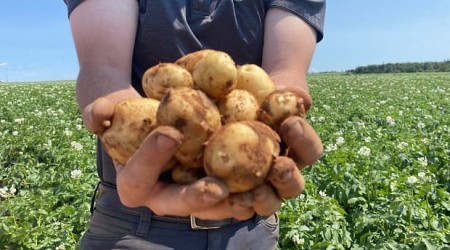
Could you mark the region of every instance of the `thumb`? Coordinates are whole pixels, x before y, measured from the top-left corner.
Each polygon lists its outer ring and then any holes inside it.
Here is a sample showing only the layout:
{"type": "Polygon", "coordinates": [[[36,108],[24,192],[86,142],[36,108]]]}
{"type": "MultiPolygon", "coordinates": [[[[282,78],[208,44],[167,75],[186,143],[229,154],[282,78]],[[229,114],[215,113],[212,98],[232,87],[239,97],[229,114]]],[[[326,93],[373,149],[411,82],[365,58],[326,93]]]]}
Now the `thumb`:
{"type": "Polygon", "coordinates": [[[83,113],[83,120],[85,125],[87,129],[98,136],[102,136],[104,132],[111,124],[111,120],[114,113],[114,103],[108,99],[104,97],[100,97],[90,104],[85,107],[83,113]]]}

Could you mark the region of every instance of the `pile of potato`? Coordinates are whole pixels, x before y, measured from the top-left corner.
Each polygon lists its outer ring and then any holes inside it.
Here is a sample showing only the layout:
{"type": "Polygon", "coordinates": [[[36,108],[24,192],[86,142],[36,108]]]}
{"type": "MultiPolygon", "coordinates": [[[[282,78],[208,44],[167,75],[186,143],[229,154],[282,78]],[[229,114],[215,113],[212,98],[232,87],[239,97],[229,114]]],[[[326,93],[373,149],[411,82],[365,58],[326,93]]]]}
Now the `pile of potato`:
{"type": "Polygon", "coordinates": [[[102,138],[105,148],[112,158],[120,163],[125,164],[152,130],[161,125],[173,126],[183,134],[183,140],[173,159],[166,169],[171,172],[174,181],[180,183],[190,183],[206,175],[214,176],[224,181],[231,192],[245,192],[261,184],[266,178],[275,158],[280,155],[280,137],[277,132],[280,124],[287,117],[293,115],[304,117],[305,111],[301,98],[288,91],[278,91],[265,71],[255,64],[237,65],[227,53],[214,50],[201,50],[184,56],[174,62],[158,64],[148,69],[143,76],[142,84],[146,97],[127,100],[116,105],[111,125],[102,138]]]}

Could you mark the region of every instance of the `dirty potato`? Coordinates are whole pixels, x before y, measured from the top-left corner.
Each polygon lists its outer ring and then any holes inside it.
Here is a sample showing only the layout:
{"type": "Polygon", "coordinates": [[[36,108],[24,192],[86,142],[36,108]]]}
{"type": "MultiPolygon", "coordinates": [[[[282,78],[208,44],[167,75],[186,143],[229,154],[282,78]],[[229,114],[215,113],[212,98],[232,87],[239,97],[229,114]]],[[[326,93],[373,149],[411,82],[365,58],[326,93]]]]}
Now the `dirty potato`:
{"type": "Polygon", "coordinates": [[[208,49],[204,49],[202,50],[197,51],[190,53],[189,53],[180,58],[175,61],[175,63],[181,66],[187,70],[192,74],[197,64],[207,53],[214,52],[214,50],[208,49]]]}
{"type": "Polygon", "coordinates": [[[193,72],[194,87],[200,89],[212,99],[219,99],[224,97],[235,88],[237,81],[237,69],[234,61],[227,53],[219,51],[211,51],[205,54],[197,63],[193,72]]]}
{"type": "Polygon", "coordinates": [[[176,159],[185,167],[199,168],[203,167],[202,162],[204,143],[208,140],[212,133],[216,131],[221,125],[221,121],[220,114],[215,104],[201,91],[185,87],[181,88],[170,89],[162,99],[157,112],[157,117],[158,125],[165,125],[172,126],[179,130],[183,135],[183,140],[175,155],[176,159]]]}
{"type": "Polygon", "coordinates": [[[225,125],[214,134],[207,143],[204,154],[204,165],[207,175],[215,177],[225,182],[228,187],[230,192],[235,193],[248,191],[263,183],[266,178],[275,158],[280,152],[280,137],[269,126],[257,121],[242,121],[240,122],[233,122],[225,125]]]}
{"type": "Polygon", "coordinates": [[[279,131],[279,126],[284,120],[290,116],[295,116],[306,117],[306,112],[303,103],[303,99],[294,94],[294,93],[287,90],[276,90],[266,97],[260,107],[258,114],[258,120],[272,127],[275,131],[279,131]]]}
{"type": "Polygon", "coordinates": [[[224,124],[237,121],[252,120],[256,120],[259,107],[258,103],[255,97],[247,91],[239,89],[233,89],[225,98],[221,99],[216,103],[222,116],[222,123],[224,124]]]}
{"type": "Polygon", "coordinates": [[[264,98],[268,95],[275,90],[275,86],[268,74],[262,68],[257,65],[253,64],[246,64],[242,65],[237,65],[237,83],[236,88],[245,90],[249,92],[254,95],[257,100],[260,105],[264,98]]]}
{"type": "Polygon", "coordinates": [[[122,164],[126,164],[129,159],[139,147],[142,142],[151,131],[156,128],[156,113],[160,102],[157,100],[149,98],[135,98],[120,102],[115,106],[110,128],[106,130],[101,139],[106,151],[113,159],[122,164]]]}
{"type": "Polygon", "coordinates": [[[193,87],[193,81],[192,76],[190,72],[184,68],[176,64],[172,63],[160,63],[147,69],[143,76],[142,81],[142,86],[146,96],[153,99],[161,100],[162,96],[166,93],[168,88],[185,87],[193,87]]]}

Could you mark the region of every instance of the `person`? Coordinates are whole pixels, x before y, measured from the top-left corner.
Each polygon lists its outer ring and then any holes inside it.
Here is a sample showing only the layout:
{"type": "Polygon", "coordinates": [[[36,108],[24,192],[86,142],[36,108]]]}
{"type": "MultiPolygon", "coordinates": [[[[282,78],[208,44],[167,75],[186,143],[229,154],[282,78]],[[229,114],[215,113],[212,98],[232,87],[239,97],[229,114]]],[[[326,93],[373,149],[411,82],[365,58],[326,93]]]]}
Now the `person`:
{"type": "MultiPolygon", "coordinates": [[[[308,89],[307,74],[316,45],[322,39],[326,0],[159,0],[122,0],[118,1],[102,0],[64,0],[67,6],[70,25],[79,63],[79,73],[76,84],[76,98],[86,127],[100,138],[107,127],[104,121],[111,119],[115,104],[123,100],[144,96],[140,80],[148,68],[161,62],[172,62],[186,54],[203,49],[213,49],[226,52],[239,64],[251,63],[259,65],[268,73],[278,89],[290,89],[303,99],[307,110],[313,102],[308,89]]],[[[279,226],[276,212],[280,209],[282,200],[296,197],[304,190],[304,180],[299,170],[317,161],[322,153],[322,145],[319,137],[312,127],[303,119],[294,116],[286,119],[281,126],[279,131],[283,140],[290,148],[295,163],[283,168],[274,165],[267,182],[251,191],[239,194],[230,194],[223,182],[208,176],[188,185],[171,183],[162,172],[162,168],[174,154],[182,139],[180,132],[171,127],[159,127],[148,136],[138,150],[126,165],[115,164],[107,154],[98,139],[97,161],[100,183],[88,228],[81,240],[81,249],[276,249],[279,235],[279,226]]]]}

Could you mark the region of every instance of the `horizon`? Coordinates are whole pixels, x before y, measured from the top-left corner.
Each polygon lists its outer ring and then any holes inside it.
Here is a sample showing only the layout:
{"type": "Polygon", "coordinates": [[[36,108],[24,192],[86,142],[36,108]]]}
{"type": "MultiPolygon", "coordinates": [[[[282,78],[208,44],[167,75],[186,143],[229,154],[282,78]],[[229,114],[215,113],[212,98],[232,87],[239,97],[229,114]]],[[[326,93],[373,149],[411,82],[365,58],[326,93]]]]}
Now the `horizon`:
{"type": "MultiPolygon", "coordinates": [[[[450,25],[450,16],[446,13],[450,6],[450,1],[442,0],[435,0],[432,5],[428,1],[422,0],[407,2],[392,2],[388,0],[368,1],[348,0],[344,2],[328,1],[324,40],[318,43],[309,71],[313,73],[328,72],[344,72],[363,66],[402,63],[444,62],[450,60],[450,33],[448,29],[450,25]]],[[[0,82],[23,82],[75,80],[79,69],[69,23],[66,7],[63,1],[47,0],[36,1],[28,0],[18,2],[13,0],[2,0],[0,4],[0,33],[2,37],[0,45],[0,82]]]]}

